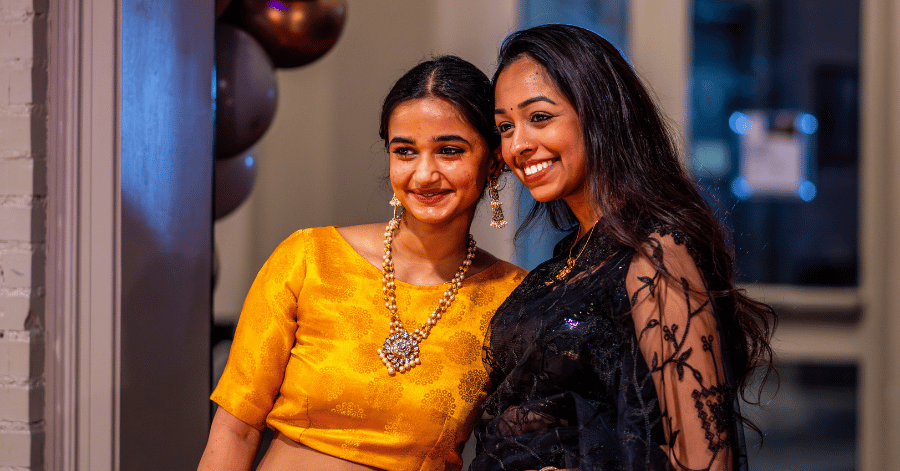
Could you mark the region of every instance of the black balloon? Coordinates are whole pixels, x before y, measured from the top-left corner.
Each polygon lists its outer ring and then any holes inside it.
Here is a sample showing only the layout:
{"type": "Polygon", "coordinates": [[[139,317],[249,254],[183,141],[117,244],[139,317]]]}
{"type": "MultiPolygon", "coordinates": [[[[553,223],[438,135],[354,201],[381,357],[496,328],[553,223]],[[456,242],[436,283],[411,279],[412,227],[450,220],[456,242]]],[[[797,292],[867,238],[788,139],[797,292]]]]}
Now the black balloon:
{"type": "Polygon", "coordinates": [[[214,218],[219,219],[229,214],[243,203],[251,192],[257,173],[256,158],[252,150],[240,155],[225,159],[216,159],[215,164],[215,173],[214,218]]]}
{"type": "Polygon", "coordinates": [[[215,5],[216,3],[216,18],[221,17],[230,4],[232,0],[216,0],[215,5]]]}
{"type": "Polygon", "coordinates": [[[229,157],[242,152],[251,147],[267,130],[275,114],[278,95],[274,67],[262,47],[247,33],[231,25],[219,22],[216,28],[216,77],[217,83],[216,106],[216,131],[215,142],[217,158],[229,157]]]}
{"type": "Polygon", "coordinates": [[[302,66],[316,60],[330,50],[336,43],[343,29],[347,12],[346,0],[241,0],[242,25],[259,40],[272,59],[275,66],[279,68],[290,68],[302,66]]]}

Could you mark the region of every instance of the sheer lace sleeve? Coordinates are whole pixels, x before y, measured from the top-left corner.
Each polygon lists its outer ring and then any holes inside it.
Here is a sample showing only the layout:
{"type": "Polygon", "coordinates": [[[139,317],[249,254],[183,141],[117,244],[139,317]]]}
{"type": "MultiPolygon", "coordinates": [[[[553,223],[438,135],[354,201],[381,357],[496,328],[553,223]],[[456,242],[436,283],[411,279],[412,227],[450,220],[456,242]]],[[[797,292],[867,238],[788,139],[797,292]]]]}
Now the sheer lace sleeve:
{"type": "Polygon", "coordinates": [[[626,277],[626,287],[632,307],[632,317],[640,350],[650,370],[659,401],[665,439],[664,449],[674,470],[731,470],[733,461],[733,406],[731,390],[726,386],[721,340],[715,310],[703,277],[687,247],[668,235],[655,233],[651,237],[645,254],[638,253],[633,258],[626,277]],[[658,269],[661,264],[665,271],[658,269]]]}

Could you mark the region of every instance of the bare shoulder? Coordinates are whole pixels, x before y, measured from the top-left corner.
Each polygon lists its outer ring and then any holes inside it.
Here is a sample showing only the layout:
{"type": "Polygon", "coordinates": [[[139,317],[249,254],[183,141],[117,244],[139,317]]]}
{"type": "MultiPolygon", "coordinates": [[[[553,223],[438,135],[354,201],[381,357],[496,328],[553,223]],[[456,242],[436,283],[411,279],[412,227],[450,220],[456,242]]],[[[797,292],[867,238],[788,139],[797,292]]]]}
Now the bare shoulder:
{"type": "Polygon", "coordinates": [[[365,258],[370,259],[376,259],[380,261],[383,244],[384,230],[386,223],[372,223],[367,224],[343,227],[337,227],[336,229],[340,236],[355,250],[365,258]]]}
{"type": "Polygon", "coordinates": [[[482,249],[478,248],[469,273],[471,275],[482,271],[490,267],[499,260],[497,257],[482,249]]]}

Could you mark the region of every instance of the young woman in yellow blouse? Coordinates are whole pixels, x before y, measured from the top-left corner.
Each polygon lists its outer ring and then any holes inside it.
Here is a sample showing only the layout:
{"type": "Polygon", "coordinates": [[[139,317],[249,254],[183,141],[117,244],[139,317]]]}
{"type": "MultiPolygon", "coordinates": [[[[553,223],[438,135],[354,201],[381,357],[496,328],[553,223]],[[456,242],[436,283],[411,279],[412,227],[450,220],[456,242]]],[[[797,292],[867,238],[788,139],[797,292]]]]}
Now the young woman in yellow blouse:
{"type": "Polygon", "coordinates": [[[486,396],[487,375],[482,364],[481,348],[490,317],[526,272],[477,248],[469,233],[476,206],[488,186],[497,212],[495,181],[502,167],[494,151],[499,143],[494,129],[491,87],[488,78],[473,65],[454,56],[443,56],[414,67],[395,84],[383,104],[380,133],[390,154],[390,178],[396,215],[391,222],[340,228],[330,227],[299,230],[280,245],[261,269],[245,301],[227,366],[211,398],[219,404],[200,470],[249,470],[259,447],[261,432],[268,425],[276,434],[258,470],[460,470],[460,452],[481,413],[479,406],[486,396]]]}

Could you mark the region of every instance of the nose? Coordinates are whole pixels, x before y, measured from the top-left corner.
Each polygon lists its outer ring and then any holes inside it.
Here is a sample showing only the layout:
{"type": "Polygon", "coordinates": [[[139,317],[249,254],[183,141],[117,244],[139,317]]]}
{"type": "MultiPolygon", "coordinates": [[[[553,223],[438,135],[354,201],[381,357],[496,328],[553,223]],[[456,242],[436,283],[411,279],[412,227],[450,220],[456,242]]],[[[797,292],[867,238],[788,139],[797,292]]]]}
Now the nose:
{"type": "Polygon", "coordinates": [[[518,127],[513,130],[513,134],[509,138],[508,149],[513,161],[517,162],[521,160],[526,160],[535,151],[535,146],[526,129],[522,129],[522,127],[518,127]]]}
{"type": "Polygon", "coordinates": [[[437,167],[434,156],[427,154],[423,154],[417,161],[413,177],[414,183],[420,187],[427,187],[439,182],[440,178],[440,174],[437,167]]]}

